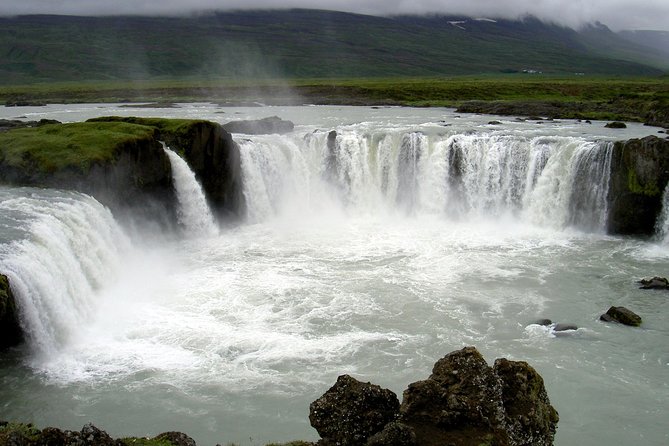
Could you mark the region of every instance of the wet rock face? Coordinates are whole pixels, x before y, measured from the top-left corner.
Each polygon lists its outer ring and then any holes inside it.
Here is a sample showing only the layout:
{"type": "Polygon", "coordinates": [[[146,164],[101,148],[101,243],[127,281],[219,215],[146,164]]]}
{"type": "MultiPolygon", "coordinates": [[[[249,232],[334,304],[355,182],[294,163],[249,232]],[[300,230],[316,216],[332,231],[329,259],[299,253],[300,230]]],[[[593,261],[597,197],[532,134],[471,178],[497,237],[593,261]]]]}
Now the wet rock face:
{"type": "Polygon", "coordinates": [[[323,440],[320,444],[328,444],[344,446],[355,446],[364,445],[368,438],[383,430],[385,426],[396,418],[399,408],[399,401],[396,395],[391,391],[369,383],[363,383],[347,375],[341,375],[334,386],[328,390],[325,394],[311,404],[309,418],[312,426],[316,429],[323,440]]]}
{"type": "Polygon", "coordinates": [[[669,141],[652,136],[641,139],[634,139],[622,142],[616,142],[613,149],[611,164],[611,175],[608,194],[609,210],[607,225],[607,231],[611,234],[650,236],[654,234],[657,220],[662,208],[662,195],[669,181],[669,141]]]}
{"type": "Polygon", "coordinates": [[[0,350],[2,350],[17,345],[23,340],[22,331],[20,327],[18,311],[16,305],[15,299],[9,284],[9,279],[4,275],[0,274],[0,350]]]}

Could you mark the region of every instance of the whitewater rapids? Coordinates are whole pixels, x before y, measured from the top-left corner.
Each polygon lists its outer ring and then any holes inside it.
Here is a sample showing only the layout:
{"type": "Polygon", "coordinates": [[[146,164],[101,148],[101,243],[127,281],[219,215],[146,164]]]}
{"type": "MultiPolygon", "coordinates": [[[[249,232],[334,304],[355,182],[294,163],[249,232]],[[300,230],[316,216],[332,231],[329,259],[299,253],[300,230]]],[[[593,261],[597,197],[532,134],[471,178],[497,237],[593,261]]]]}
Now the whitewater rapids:
{"type": "MultiPolygon", "coordinates": [[[[527,123],[504,120],[501,126],[488,124],[491,118],[458,116],[449,111],[321,107],[226,109],[198,103],[173,110],[127,109],[110,106],[51,107],[22,111],[30,118],[76,119],[113,114],[169,115],[222,120],[220,112],[245,118],[277,114],[297,122],[295,133],[281,136],[233,135],[241,150],[247,216],[237,227],[187,230],[211,226],[205,199],[184,200],[199,205],[182,211],[182,234],[151,234],[124,225],[92,198],[71,192],[0,188],[0,271],[32,291],[24,295],[35,309],[25,312],[30,338],[26,346],[1,360],[0,417],[77,429],[90,420],[113,435],[153,435],[166,430],[184,430],[200,444],[249,444],[317,438],[308,424],[308,405],[345,373],[387,387],[399,394],[410,383],[427,377],[435,360],[466,345],[475,345],[490,362],[498,356],[527,361],[542,374],[551,401],[560,414],[556,445],[666,444],[669,439],[664,428],[669,397],[668,302],[666,295],[638,290],[634,280],[669,269],[669,248],[662,240],[644,241],[605,236],[607,170],[610,165],[610,142],[622,134],[576,122],[527,123]],[[641,330],[599,322],[597,317],[613,304],[629,306],[645,318],[641,330]],[[560,336],[531,323],[541,317],[582,327],[570,336],[560,336]],[[332,151],[328,146],[329,131],[337,131],[332,151]]],[[[195,180],[185,170],[176,192],[199,197],[195,180]]],[[[643,136],[649,129],[631,125],[622,136],[643,136]]]]}

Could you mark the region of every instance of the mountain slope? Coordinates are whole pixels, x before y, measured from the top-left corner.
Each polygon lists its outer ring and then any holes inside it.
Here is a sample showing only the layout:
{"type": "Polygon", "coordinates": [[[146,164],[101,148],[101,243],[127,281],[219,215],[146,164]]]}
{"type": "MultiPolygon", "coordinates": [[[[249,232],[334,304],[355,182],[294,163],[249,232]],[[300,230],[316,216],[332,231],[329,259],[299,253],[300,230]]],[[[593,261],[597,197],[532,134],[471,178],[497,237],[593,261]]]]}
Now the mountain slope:
{"type": "Polygon", "coordinates": [[[277,10],[217,13],[185,17],[122,17],[21,16],[12,18],[0,18],[0,83],[8,84],[80,80],[183,78],[354,77],[435,76],[521,71],[527,69],[551,73],[573,73],[631,75],[654,75],[661,72],[656,67],[617,58],[615,54],[593,50],[592,45],[584,43],[577,32],[568,28],[545,24],[531,17],[520,21],[497,20],[476,20],[448,17],[380,17],[316,10],[277,10]]]}

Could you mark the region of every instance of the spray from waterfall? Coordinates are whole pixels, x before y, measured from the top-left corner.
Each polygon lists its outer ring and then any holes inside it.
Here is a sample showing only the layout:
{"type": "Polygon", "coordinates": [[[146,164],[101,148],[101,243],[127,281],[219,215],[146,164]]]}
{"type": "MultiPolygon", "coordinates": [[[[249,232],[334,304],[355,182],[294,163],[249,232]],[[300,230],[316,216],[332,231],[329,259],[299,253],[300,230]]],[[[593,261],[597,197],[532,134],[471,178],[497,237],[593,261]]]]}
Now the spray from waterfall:
{"type": "Polygon", "coordinates": [[[68,341],[73,330],[85,324],[94,312],[96,295],[106,283],[112,281],[123,256],[130,246],[128,239],[109,211],[92,198],[81,194],[37,190],[0,200],[0,211],[3,215],[12,217],[17,239],[0,244],[0,272],[8,276],[17,301],[22,328],[27,338],[27,343],[33,350],[46,354],[56,351],[68,341]]]}
{"type": "Polygon", "coordinates": [[[297,135],[273,135],[271,141],[259,136],[240,143],[245,188],[244,192],[251,220],[259,221],[285,211],[286,197],[291,197],[292,208],[309,209],[329,203],[348,213],[423,215],[428,214],[454,219],[487,219],[508,216],[541,226],[558,227],[572,226],[589,231],[603,231],[608,211],[606,206],[611,159],[610,145],[596,143],[573,137],[528,137],[520,135],[482,134],[451,134],[427,135],[420,132],[390,129],[373,132],[361,132],[355,129],[339,129],[335,132],[316,132],[304,137],[297,135]]]}
{"type": "Polygon", "coordinates": [[[180,156],[170,149],[163,142],[163,147],[170,160],[172,169],[174,186],[179,204],[177,213],[179,222],[185,229],[188,235],[193,236],[216,236],[219,231],[201,186],[198,182],[193,172],[188,165],[180,156]]]}

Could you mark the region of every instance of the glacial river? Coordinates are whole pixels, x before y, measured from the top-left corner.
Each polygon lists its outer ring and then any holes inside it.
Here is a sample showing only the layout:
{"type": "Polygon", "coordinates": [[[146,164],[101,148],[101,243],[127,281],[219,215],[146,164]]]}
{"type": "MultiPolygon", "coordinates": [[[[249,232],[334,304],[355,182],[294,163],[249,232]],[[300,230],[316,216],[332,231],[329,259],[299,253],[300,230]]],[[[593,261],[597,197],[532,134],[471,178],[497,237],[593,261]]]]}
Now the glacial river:
{"type": "Polygon", "coordinates": [[[126,223],[91,197],[66,191],[0,186],[0,272],[9,276],[18,298],[28,343],[0,357],[0,418],[79,430],[88,421],[114,435],[152,436],[171,429],[186,432],[201,445],[227,444],[254,445],[298,439],[318,439],[308,420],[309,405],[344,373],[389,388],[400,396],[409,383],[427,378],[434,363],[449,352],[473,344],[491,364],[499,357],[526,361],[542,374],[551,401],[560,414],[556,440],[558,446],[669,445],[669,293],[638,290],[638,278],[669,274],[669,247],[661,231],[649,241],[604,235],[611,141],[655,134],[659,129],[633,124],[622,130],[606,129],[603,122],[584,123],[568,120],[520,122],[514,118],[457,114],[447,109],[343,107],[273,107],[227,108],[209,104],[182,104],[177,108],[134,108],[103,104],[0,108],[0,118],[79,120],[110,115],[204,118],[221,123],[276,115],[296,123],[295,131],[285,135],[233,135],[241,150],[246,215],[239,224],[219,226],[208,214],[206,203],[188,168],[172,157],[176,188],[182,201],[181,232],[168,234],[126,223]],[[600,322],[597,318],[612,305],[626,305],[644,318],[640,329],[600,322]],[[578,325],[577,331],[558,333],[532,322],[542,318],[578,325]],[[328,150],[328,132],[336,130],[335,151],[328,150]]]}

